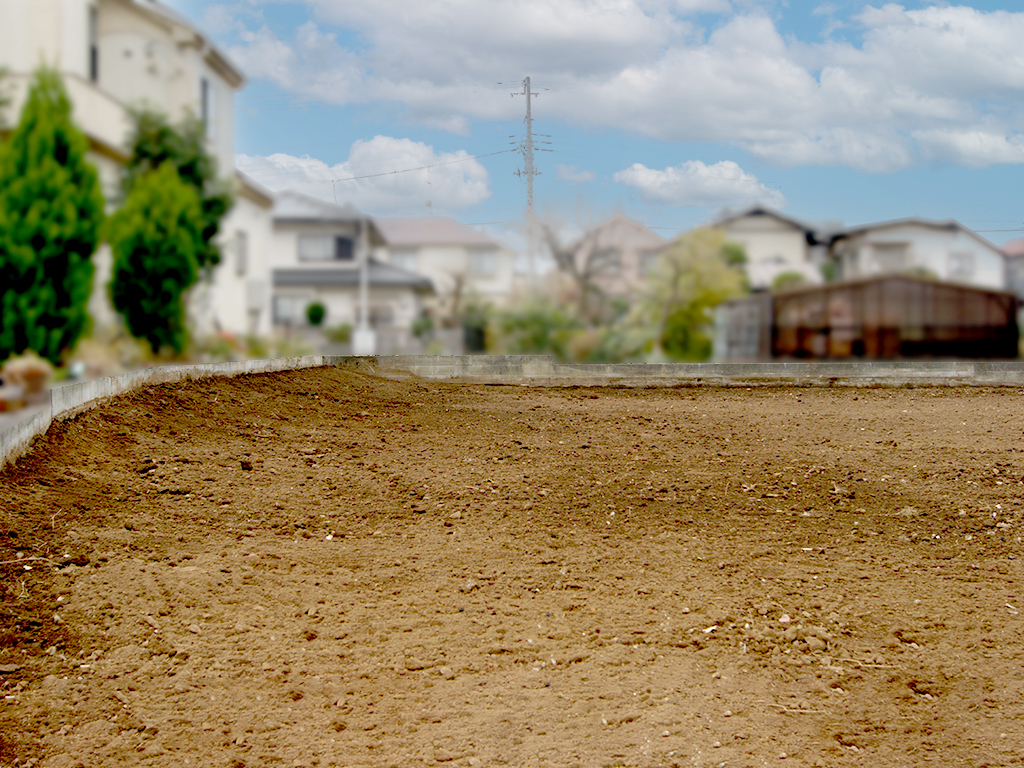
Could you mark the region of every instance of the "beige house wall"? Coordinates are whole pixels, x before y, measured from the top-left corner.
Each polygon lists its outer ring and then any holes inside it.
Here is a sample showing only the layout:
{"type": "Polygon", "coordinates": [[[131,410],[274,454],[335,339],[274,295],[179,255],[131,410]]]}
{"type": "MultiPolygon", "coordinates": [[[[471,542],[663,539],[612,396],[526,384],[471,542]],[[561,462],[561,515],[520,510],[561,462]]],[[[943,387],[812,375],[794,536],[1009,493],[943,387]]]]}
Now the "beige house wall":
{"type": "Polygon", "coordinates": [[[741,245],[746,252],[749,263],[776,261],[795,266],[809,263],[809,251],[804,230],[798,230],[783,222],[767,216],[738,219],[721,227],[728,241],[741,245]]]}
{"type": "MultiPolygon", "coordinates": [[[[128,156],[126,142],[130,126],[128,108],[145,105],[167,114],[173,120],[201,112],[202,80],[208,82],[210,114],[208,145],[222,177],[234,182],[234,93],[243,80],[200,33],[170,12],[132,0],[0,0],[0,67],[7,67],[12,103],[6,114],[8,125],[16,124],[34,70],[42,63],[56,66],[63,76],[76,123],[91,141],[89,159],[98,170],[109,212],[119,203],[121,169],[128,156]],[[98,82],[90,80],[89,21],[91,8],[97,12],[98,82]]],[[[191,301],[193,323],[198,332],[265,333],[270,331],[270,202],[236,193],[236,206],[222,222],[219,242],[224,258],[211,283],[195,287],[191,301]],[[246,231],[250,263],[244,275],[237,273],[234,257],[239,230],[246,231]]],[[[112,264],[109,249],[103,245],[94,256],[95,276],[90,309],[97,327],[119,322],[106,297],[112,264]]]]}

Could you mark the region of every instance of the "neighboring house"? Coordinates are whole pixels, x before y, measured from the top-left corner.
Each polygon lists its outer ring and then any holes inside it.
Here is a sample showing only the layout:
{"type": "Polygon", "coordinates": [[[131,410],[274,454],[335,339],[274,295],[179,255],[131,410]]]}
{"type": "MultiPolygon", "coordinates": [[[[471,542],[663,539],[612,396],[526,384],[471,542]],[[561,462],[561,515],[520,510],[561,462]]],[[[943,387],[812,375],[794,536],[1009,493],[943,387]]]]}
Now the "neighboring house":
{"type": "Polygon", "coordinates": [[[780,274],[794,272],[802,275],[807,284],[818,284],[824,281],[820,267],[824,260],[825,250],[814,227],[763,206],[755,206],[740,212],[728,214],[712,222],[711,226],[723,231],[727,240],[743,247],[747,256],[746,270],[753,290],[769,289],[780,274]]]}
{"type": "Polygon", "coordinates": [[[1015,293],[1020,300],[1024,302],[1024,238],[1017,238],[1006,243],[999,249],[1004,256],[1006,289],[1015,293]]]}
{"type": "Polygon", "coordinates": [[[575,258],[576,266],[580,274],[586,273],[591,281],[606,297],[631,297],[645,286],[648,277],[657,264],[661,252],[667,244],[666,240],[639,222],[619,213],[588,231],[568,248],[575,258]]]}
{"type": "Polygon", "coordinates": [[[1006,289],[1014,294],[1019,302],[1018,311],[1018,326],[1024,330],[1024,238],[1018,238],[1005,243],[1000,249],[1004,257],[1005,283],[1006,289]]]}
{"type": "Polygon", "coordinates": [[[842,279],[860,279],[879,275],[909,273],[933,278],[941,281],[997,290],[1002,290],[1007,284],[1004,257],[1001,251],[986,239],[955,221],[936,221],[920,218],[905,218],[846,229],[831,236],[830,257],[838,268],[838,276],[842,279]]]}
{"type": "Polygon", "coordinates": [[[383,354],[397,354],[419,350],[411,332],[413,324],[422,314],[424,300],[434,293],[430,280],[419,274],[372,258],[373,250],[384,247],[384,240],[374,220],[349,204],[341,206],[292,191],[278,193],[273,214],[272,266],[274,323],[291,328],[306,326],[306,309],[314,302],[322,303],[326,310],[324,325],[328,327],[345,325],[355,328],[359,325],[361,269],[365,262],[367,273],[368,323],[377,336],[376,352],[383,354]]]}
{"type": "Polygon", "coordinates": [[[432,281],[436,294],[430,305],[439,321],[455,320],[468,301],[477,300],[498,306],[505,304],[515,292],[514,253],[483,233],[447,217],[416,217],[412,218],[376,218],[375,222],[386,242],[378,251],[378,255],[390,265],[421,274],[432,281]]]}
{"type": "MultiPolygon", "coordinates": [[[[34,69],[46,61],[60,70],[74,110],[74,119],[89,140],[89,160],[97,167],[109,207],[119,199],[121,170],[126,160],[130,107],[148,105],[177,120],[190,112],[205,121],[209,151],[217,160],[219,172],[233,187],[236,204],[221,223],[220,242],[224,257],[211,283],[195,288],[191,301],[192,317],[201,332],[266,333],[270,331],[268,263],[266,259],[272,201],[266,191],[234,170],[234,93],[244,85],[244,77],[209,40],[185,18],[157,0],[0,0],[0,67],[6,67],[14,101],[7,113],[9,123],[15,123],[34,69]]],[[[110,249],[103,245],[94,258],[97,269],[91,309],[97,325],[115,321],[105,293],[110,274],[110,249]]]]}

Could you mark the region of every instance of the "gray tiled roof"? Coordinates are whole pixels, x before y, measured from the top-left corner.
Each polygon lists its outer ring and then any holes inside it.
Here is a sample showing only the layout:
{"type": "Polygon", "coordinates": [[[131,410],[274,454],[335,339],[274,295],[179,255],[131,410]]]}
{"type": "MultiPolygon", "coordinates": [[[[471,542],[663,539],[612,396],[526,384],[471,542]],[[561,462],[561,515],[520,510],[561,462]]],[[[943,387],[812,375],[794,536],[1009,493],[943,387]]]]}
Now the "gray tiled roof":
{"type": "Polygon", "coordinates": [[[273,212],[273,218],[278,221],[331,223],[336,222],[358,222],[368,218],[351,204],[338,205],[291,190],[285,190],[276,194],[276,199],[273,212]]]}
{"type": "MultiPolygon", "coordinates": [[[[353,287],[359,285],[360,271],[357,266],[331,269],[319,268],[297,269],[273,269],[273,286],[314,286],[353,287]]],[[[374,287],[408,287],[420,292],[434,292],[433,284],[429,279],[417,273],[392,265],[379,262],[371,259],[369,263],[369,286],[374,287]]]]}

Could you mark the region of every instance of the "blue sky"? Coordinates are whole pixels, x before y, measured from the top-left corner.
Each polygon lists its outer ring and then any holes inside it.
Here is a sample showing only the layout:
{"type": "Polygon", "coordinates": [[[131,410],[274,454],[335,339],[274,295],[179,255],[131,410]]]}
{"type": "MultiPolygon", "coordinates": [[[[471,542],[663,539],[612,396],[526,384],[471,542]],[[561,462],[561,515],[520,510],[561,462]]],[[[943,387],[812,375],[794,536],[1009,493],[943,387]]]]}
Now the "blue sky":
{"type": "Polygon", "coordinates": [[[858,223],[907,216],[959,219],[999,244],[1024,233],[1024,13],[1002,4],[811,2],[755,0],[166,0],[206,30],[251,79],[236,101],[239,166],[273,189],[295,188],[381,215],[449,215],[466,223],[493,222],[491,230],[512,232],[525,214],[525,185],[513,174],[523,160],[507,150],[523,135],[524,98],[509,96],[529,74],[539,95],[533,102],[534,131],[551,137],[537,157],[536,212],[581,226],[619,209],[668,236],[728,209],[763,201],[797,218],[858,223]],[[349,181],[331,181],[428,165],[434,168],[349,181]]]}

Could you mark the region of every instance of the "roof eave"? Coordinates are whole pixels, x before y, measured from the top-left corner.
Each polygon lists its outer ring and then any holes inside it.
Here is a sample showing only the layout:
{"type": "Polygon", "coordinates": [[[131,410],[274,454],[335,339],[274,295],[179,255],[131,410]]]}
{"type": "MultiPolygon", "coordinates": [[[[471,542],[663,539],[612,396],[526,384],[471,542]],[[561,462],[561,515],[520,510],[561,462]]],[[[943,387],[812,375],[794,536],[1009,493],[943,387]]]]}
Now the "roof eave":
{"type": "Polygon", "coordinates": [[[242,88],[246,82],[246,77],[219,49],[205,34],[196,27],[183,15],[155,0],[128,0],[131,6],[155,20],[167,24],[172,24],[185,30],[193,37],[193,45],[201,51],[204,59],[231,87],[237,90],[242,88]]]}

